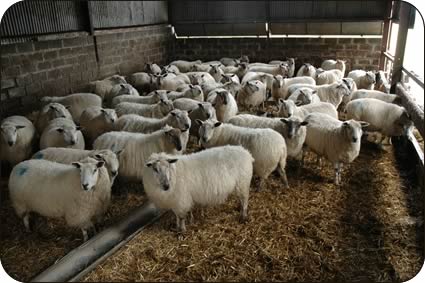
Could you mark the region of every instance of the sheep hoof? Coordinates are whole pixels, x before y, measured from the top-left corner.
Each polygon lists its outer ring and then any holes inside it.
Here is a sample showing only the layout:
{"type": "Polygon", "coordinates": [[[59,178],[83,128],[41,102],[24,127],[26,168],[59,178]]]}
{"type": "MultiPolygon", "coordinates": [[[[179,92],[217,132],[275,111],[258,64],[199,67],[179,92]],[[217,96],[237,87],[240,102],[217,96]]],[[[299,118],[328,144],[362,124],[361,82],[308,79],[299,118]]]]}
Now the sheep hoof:
{"type": "Polygon", "coordinates": [[[249,221],[248,216],[240,216],[239,219],[239,223],[243,224],[248,222],[249,221]]]}

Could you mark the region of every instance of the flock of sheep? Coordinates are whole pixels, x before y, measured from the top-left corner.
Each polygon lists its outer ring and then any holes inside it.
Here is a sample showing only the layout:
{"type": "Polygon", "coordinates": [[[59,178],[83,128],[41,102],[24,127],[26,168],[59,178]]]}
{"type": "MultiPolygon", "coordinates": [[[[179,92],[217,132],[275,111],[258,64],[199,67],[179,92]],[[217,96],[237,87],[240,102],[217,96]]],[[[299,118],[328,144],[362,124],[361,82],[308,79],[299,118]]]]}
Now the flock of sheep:
{"type": "Polygon", "coordinates": [[[268,63],[250,63],[246,55],[238,59],[228,58],[209,62],[177,60],[161,68],[155,64],[147,64],[145,72],[134,73],[126,78],[116,75],[90,83],[91,93],[77,93],[61,97],[42,97],[42,106],[34,122],[22,116],[11,116],[1,121],[0,158],[13,166],[9,181],[10,198],[17,215],[23,219],[26,229],[30,229],[30,213],[34,212],[47,217],[64,218],[69,226],[81,228],[85,240],[96,222],[101,220],[110,203],[112,186],[116,176],[143,184],[147,196],[157,207],[172,210],[176,216],[178,230],[186,231],[185,219],[195,205],[212,205],[224,202],[229,194],[235,192],[241,202],[241,221],[246,220],[250,185],[253,174],[261,178],[257,190],[261,189],[272,172],[277,169],[284,187],[289,186],[285,170],[287,158],[295,159],[303,167],[303,152],[308,149],[330,161],[335,169],[335,184],[341,184],[341,166],[352,161],[359,155],[363,130],[380,133],[378,143],[382,144],[386,137],[405,135],[413,125],[406,110],[400,106],[398,96],[389,93],[389,86],[382,71],[377,72],[354,70],[345,75],[345,62],[341,60],[326,60],[319,69],[305,62],[295,74],[295,61],[292,57],[284,61],[272,61],[268,63]],[[204,149],[199,152],[184,155],[188,143],[197,143],[204,149]],[[265,112],[265,104],[274,106],[276,111],[265,112]],[[345,121],[338,120],[339,115],[345,115],[345,121]]]}

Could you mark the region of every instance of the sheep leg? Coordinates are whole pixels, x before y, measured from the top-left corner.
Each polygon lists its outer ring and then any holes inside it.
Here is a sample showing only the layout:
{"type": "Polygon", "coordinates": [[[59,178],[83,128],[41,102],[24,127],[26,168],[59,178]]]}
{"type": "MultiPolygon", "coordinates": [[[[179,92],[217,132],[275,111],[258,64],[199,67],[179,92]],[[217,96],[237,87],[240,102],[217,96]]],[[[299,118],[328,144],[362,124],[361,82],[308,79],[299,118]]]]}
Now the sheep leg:
{"type": "Polygon", "coordinates": [[[180,233],[184,233],[186,232],[185,217],[179,217],[180,219],[180,227],[179,231],[180,233]]]}
{"type": "Polygon", "coordinates": [[[240,217],[240,221],[241,223],[245,223],[247,221],[248,217],[248,193],[246,194],[242,194],[240,197],[240,201],[241,209],[240,213],[241,213],[240,217]]]}
{"type": "Polygon", "coordinates": [[[189,214],[189,219],[188,220],[189,224],[192,224],[194,220],[194,217],[192,211],[190,211],[189,214]]]}
{"type": "Polygon", "coordinates": [[[335,176],[335,185],[340,185],[340,165],[338,162],[334,164],[335,176]]]}
{"type": "Polygon", "coordinates": [[[258,186],[255,190],[255,192],[260,192],[266,184],[266,182],[265,178],[260,178],[260,181],[258,186]]]}
{"type": "Polygon", "coordinates": [[[27,232],[31,232],[30,225],[29,217],[30,217],[28,212],[24,214],[23,219],[24,225],[27,232]]]}
{"type": "Polygon", "coordinates": [[[286,172],[283,166],[281,165],[279,165],[278,168],[279,176],[280,174],[285,189],[289,188],[289,186],[287,178],[286,172]]]}
{"type": "Polygon", "coordinates": [[[81,230],[83,234],[83,242],[86,242],[88,240],[88,236],[87,229],[85,228],[81,228],[81,230]]]}

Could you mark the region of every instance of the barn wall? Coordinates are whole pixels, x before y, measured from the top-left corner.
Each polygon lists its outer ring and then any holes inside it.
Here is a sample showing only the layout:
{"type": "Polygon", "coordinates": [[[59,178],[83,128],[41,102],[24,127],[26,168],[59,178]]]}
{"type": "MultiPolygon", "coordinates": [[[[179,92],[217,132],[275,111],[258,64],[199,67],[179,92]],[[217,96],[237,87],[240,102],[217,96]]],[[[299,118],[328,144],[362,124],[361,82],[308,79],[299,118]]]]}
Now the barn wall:
{"type": "Polygon", "coordinates": [[[347,70],[359,68],[366,69],[378,69],[381,39],[379,38],[271,38],[268,44],[267,38],[193,38],[187,39],[179,38],[174,41],[171,51],[171,58],[188,59],[215,60],[221,57],[238,57],[243,54],[249,56],[251,62],[266,62],[273,59],[281,59],[286,56],[291,57],[298,57],[297,66],[303,62],[310,62],[317,66],[326,58],[339,58],[347,60],[347,70]]]}
{"type": "Polygon", "coordinates": [[[142,70],[146,62],[156,62],[162,64],[166,62],[168,53],[167,46],[171,39],[171,33],[170,28],[164,25],[155,25],[142,27],[104,31],[96,36],[98,49],[99,61],[96,60],[94,38],[86,33],[75,37],[59,39],[54,36],[50,36],[51,40],[46,40],[35,42],[27,42],[1,45],[1,87],[0,116],[4,117],[11,114],[24,113],[37,107],[38,97],[48,95],[62,95],[87,90],[87,82],[118,73],[125,75],[142,70]]]}

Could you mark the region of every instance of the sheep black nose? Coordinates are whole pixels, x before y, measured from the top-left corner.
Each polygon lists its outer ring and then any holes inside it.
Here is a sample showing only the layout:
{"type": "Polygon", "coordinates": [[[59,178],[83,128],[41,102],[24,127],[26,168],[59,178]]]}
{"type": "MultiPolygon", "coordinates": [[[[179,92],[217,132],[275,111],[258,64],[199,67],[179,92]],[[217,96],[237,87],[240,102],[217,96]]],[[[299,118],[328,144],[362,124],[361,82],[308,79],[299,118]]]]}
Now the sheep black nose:
{"type": "Polygon", "coordinates": [[[352,142],[355,143],[356,143],[358,139],[356,138],[352,138],[352,142]]]}
{"type": "Polygon", "coordinates": [[[188,128],[189,130],[190,125],[189,127],[189,124],[185,124],[186,131],[188,128]]]}
{"type": "Polygon", "coordinates": [[[11,146],[13,145],[13,142],[12,141],[8,141],[8,145],[11,146]]]}
{"type": "Polygon", "coordinates": [[[169,184],[165,184],[164,186],[163,184],[163,188],[165,191],[169,190],[169,184]]]}
{"type": "Polygon", "coordinates": [[[84,190],[88,190],[88,186],[90,185],[87,184],[83,184],[83,186],[84,190]]]}
{"type": "Polygon", "coordinates": [[[75,140],[72,140],[71,143],[71,145],[75,145],[76,144],[75,140]]]}
{"type": "Polygon", "coordinates": [[[182,146],[180,145],[178,146],[176,146],[176,148],[178,151],[182,150],[182,146]]]}
{"type": "Polygon", "coordinates": [[[113,171],[111,172],[112,176],[115,176],[119,173],[117,171],[113,171]]]}

